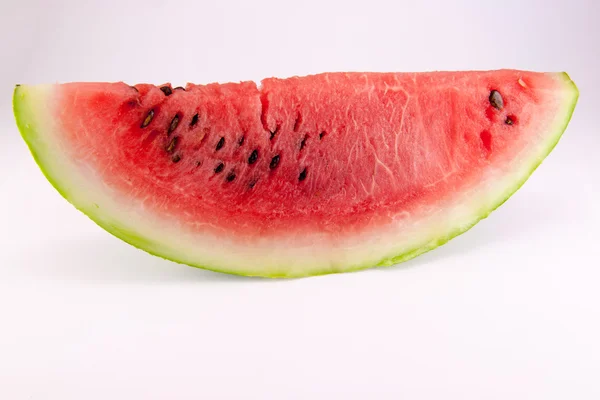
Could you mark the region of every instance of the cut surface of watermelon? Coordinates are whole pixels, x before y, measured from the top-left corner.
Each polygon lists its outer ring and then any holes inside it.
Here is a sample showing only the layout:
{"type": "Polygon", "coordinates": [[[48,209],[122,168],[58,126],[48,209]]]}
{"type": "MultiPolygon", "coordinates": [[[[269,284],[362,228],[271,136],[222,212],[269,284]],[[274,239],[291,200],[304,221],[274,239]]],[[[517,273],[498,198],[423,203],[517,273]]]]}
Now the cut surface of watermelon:
{"type": "Polygon", "coordinates": [[[184,88],[172,88],[170,84],[80,83],[17,86],[14,93],[14,110],[19,130],[45,176],[68,201],[107,231],[138,248],[170,260],[222,272],[264,277],[296,277],[350,271],[405,261],[434,248],[463,233],[508,199],[525,181],[556,145],[571,117],[578,98],[578,90],[566,73],[542,73],[514,70],[399,73],[327,73],[301,77],[264,79],[259,87],[253,82],[199,85],[189,84],[184,88]]]}

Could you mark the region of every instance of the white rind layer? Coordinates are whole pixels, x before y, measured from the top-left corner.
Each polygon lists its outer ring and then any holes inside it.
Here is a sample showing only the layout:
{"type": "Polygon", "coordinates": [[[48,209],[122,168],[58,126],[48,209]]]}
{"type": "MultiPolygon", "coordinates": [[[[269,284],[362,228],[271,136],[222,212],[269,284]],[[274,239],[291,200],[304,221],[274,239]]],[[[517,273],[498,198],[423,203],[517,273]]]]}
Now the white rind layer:
{"type": "Polygon", "coordinates": [[[94,169],[64,155],[69,154],[61,137],[59,125],[54,118],[59,111],[53,109],[55,89],[54,85],[18,86],[14,95],[14,109],[20,131],[45,176],[66,199],[107,231],[136,247],[158,256],[178,262],[217,271],[250,276],[281,277],[297,277],[357,270],[380,265],[391,265],[411,258],[437,247],[467,230],[503,203],[521,186],[555,146],[566,128],[578,98],[578,91],[566,74],[556,74],[557,88],[553,93],[556,107],[549,120],[538,119],[537,125],[532,126],[531,140],[513,160],[498,168],[490,168],[483,179],[467,191],[454,193],[452,197],[423,215],[401,215],[386,227],[364,232],[335,241],[319,233],[297,237],[292,232],[285,236],[257,239],[247,242],[231,234],[198,233],[187,230],[174,219],[163,220],[144,210],[140,202],[120,194],[106,185],[94,169]]]}

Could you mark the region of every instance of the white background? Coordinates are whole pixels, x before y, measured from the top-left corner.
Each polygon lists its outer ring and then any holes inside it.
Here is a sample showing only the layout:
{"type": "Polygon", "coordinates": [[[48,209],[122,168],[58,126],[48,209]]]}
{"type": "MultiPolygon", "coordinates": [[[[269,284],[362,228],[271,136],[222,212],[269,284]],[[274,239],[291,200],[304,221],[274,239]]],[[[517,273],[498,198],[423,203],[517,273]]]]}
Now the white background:
{"type": "Polygon", "coordinates": [[[0,7],[0,399],[600,399],[600,149],[599,110],[600,4],[597,0],[481,1],[258,1],[164,2],[155,1],[2,1],[0,7]],[[416,71],[442,69],[488,69],[505,67],[546,71],[568,71],[581,90],[580,102],[562,141],[521,190],[487,220],[441,248],[394,268],[287,281],[237,278],[170,263],[133,248],[106,233],[61,198],[39,171],[17,131],[10,105],[14,84],[95,80],[184,84],[233,81],[329,71],[416,71]]]}

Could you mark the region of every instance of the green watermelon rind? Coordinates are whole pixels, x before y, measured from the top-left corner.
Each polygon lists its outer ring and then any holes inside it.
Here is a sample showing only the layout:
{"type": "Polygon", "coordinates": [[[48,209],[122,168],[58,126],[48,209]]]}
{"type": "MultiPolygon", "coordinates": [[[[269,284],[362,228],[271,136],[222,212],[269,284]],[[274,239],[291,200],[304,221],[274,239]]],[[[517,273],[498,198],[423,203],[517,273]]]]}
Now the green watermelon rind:
{"type": "Polygon", "coordinates": [[[563,104],[565,118],[556,125],[555,130],[548,140],[542,153],[526,172],[490,206],[468,224],[450,232],[446,235],[433,239],[426,244],[401,253],[397,256],[384,258],[378,263],[371,263],[342,270],[335,271],[328,269],[321,271],[312,270],[308,273],[259,272],[232,270],[225,267],[200,265],[172,257],[168,257],[151,249],[159,247],[155,242],[114,223],[107,221],[97,207],[91,206],[85,207],[73,201],[72,197],[66,189],[59,184],[59,179],[52,174],[50,164],[44,161],[43,149],[45,145],[42,140],[38,140],[39,134],[36,128],[27,122],[35,120],[35,110],[31,108],[19,85],[15,88],[13,96],[13,109],[19,131],[36,163],[46,178],[62,197],[104,230],[132,246],[155,256],[174,262],[216,272],[250,277],[279,278],[298,278],[308,276],[314,276],[345,272],[353,272],[378,267],[390,266],[405,262],[445,244],[454,238],[468,231],[479,222],[487,217],[517,192],[552,151],[558,143],[566,129],[572,117],[579,95],[578,89],[567,73],[563,71],[560,75],[564,82],[565,88],[571,95],[563,104]]]}

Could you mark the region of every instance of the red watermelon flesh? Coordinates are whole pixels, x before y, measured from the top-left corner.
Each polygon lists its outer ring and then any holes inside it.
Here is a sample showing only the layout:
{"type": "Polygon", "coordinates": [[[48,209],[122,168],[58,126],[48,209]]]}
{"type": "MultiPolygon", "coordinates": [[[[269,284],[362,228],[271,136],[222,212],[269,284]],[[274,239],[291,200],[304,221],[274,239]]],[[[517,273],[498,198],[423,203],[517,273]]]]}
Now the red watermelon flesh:
{"type": "Polygon", "coordinates": [[[165,258],[220,271],[260,276],[302,276],[359,269],[403,261],[430,249],[463,232],[506,200],[525,180],[556,144],[570,119],[579,92],[566,74],[504,70],[476,72],[386,73],[330,73],[301,77],[263,80],[260,88],[253,82],[200,85],[188,84],[185,89],[145,84],[130,86],[124,83],[75,83],[39,86],[19,86],[15,92],[15,112],[21,132],[45,174],[68,200],[108,231],[138,247],[165,258]]]}

